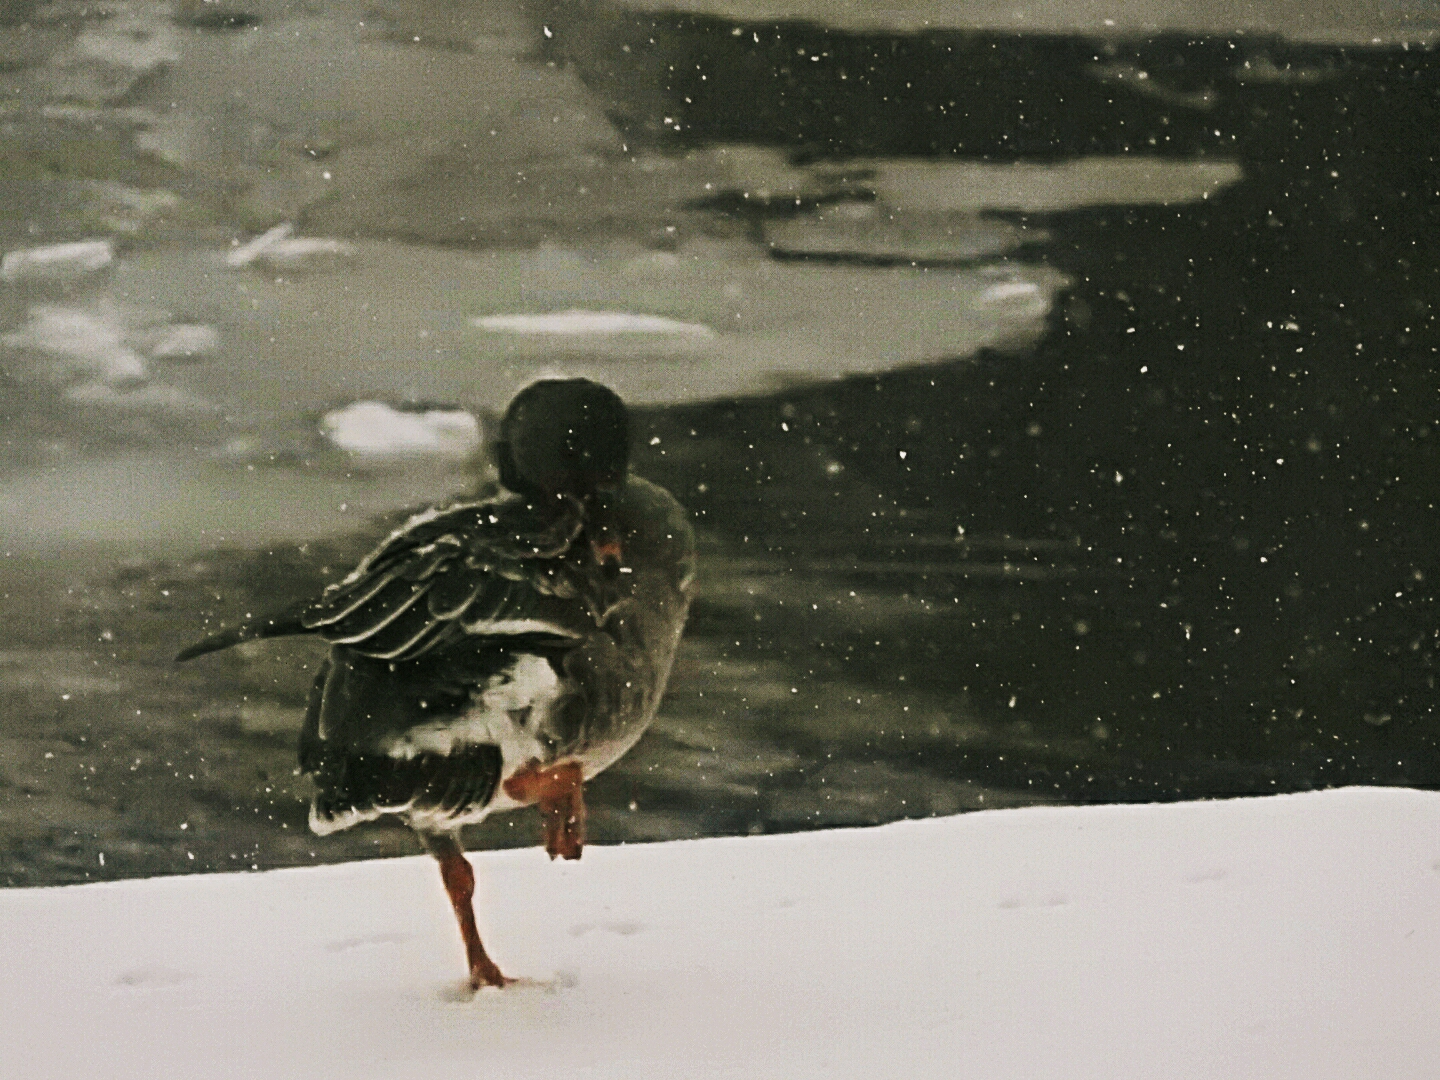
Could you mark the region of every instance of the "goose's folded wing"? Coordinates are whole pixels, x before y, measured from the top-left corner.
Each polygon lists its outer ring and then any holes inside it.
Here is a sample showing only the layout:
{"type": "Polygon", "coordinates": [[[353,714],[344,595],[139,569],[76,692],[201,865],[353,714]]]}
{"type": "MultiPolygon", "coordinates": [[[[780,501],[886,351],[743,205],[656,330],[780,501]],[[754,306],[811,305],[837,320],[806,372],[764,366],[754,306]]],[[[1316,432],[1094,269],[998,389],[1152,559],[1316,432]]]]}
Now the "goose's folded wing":
{"type": "Polygon", "coordinates": [[[524,635],[563,639],[578,637],[573,615],[580,586],[571,549],[583,523],[577,508],[543,520],[529,504],[518,500],[465,505],[417,516],[389,537],[346,578],[330,588],[299,615],[303,629],[376,659],[407,661],[468,635],[488,637],[524,635]]]}
{"type": "Polygon", "coordinates": [[[333,643],[347,645],[364,655],[395,661],[412,659],[465,636],[517,636],[562,640],[575,638],[574,615],[586,582],[575,542],[584,523],[580,505],[568,503],[549,514],[514,496],[429,511],[415,516],[391,534],[343,580],[327,588],[321,596],[275,614],[248,616],[240,625],[211,636],[181,651],[176,660],[185,660],[252,639],[297,634],[316,634],[333,643]]]}

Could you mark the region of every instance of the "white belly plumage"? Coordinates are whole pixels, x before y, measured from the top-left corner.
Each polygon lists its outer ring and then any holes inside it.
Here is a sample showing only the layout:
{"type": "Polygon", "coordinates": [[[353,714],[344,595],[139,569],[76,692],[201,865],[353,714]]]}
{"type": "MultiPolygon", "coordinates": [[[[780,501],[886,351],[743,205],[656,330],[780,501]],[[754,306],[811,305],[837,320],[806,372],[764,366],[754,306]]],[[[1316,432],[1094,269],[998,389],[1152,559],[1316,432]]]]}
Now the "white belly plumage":
{"type": "Polygon", "coordinates": [[[550,661],[534,654],[519,654],[511,666],[489,678],[484,688],[472,693],[470,705],[458,715],[409,728],[380,747],[388,756],[407,760],[421,753],[450,754],[475,745],[494,745],[500,749],[502,764],[500,783],[491,801],[454,816],[435,811],[409,809],[404,812],[411,824],[421,828],[448,829],[479,822],[494,810],[514,809],[522,805],[505,794],[504,783],[522,767],[536,761],[547,763],[553,751],[543,736],[551,711],[566,691],[550,661]]]}

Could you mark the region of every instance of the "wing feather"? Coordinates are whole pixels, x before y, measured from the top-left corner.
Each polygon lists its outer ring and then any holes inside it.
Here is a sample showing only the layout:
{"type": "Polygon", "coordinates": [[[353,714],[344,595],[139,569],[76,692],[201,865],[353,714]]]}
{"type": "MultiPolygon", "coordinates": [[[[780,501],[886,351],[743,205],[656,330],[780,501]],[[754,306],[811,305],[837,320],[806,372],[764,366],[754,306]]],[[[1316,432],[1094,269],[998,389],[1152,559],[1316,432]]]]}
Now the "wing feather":
{"type": "Polygon", "coordinates": [[[433,617],[440,620],[449,620],[457,618],[479,595],[486,585],[484,578],[477,579],[452,569],[448,573],[441,575],[429,592],[427,603],[428,610],[433,617]]]}
{"type": "Polygon", "coordinates": [[[393,662],[414,659],[463,635],[489,637],[522,634],[574,639],[568,600],[580,593],[570,550],[584,523],[579,503],[545,514],[517,497],[420,514],[392,534],[346,578],[330,588],[302,614],[302,624],[334,644],[346,645],[362,655],[393,662]]]}
{"type": "Polygon", "coordinates": [[[585,522],[583,505],[573,499],[540,507],[510,492],[486,500],[418,513],[393,532],[348,575],[313,600],[277,614],[249,616],[240,625],[212,635],[180,651],[176,660],[184,660],[253,639],[310,633],[377,659],[413,659],[469,634],[483,637],[524,635],[566,639],[576,638],[570,601],[583,596],[587,584],[574,548],[585,522]]]}
{"type": "Polygon", "coordinates": [[[427,651],[454,630],[454,623],[450,621],[439,621],[429,617],[428,612],[418,609],[412,609],[413,617],[393,626],[390,632],[379,638],[370,640],[363,652],[378,659],[394,661],[413,659],[427,651]]]}
{"type": "Polygon", "coordinates": [[[392,566],[385,571],[353,582],[349,588],[342,588],[332,594],[328,591],[323,597],[304,612],[301,619],[302,623],[307,629],[316,630],[338,623],[354,613],[395,581],[401,574],[403,567],[392,566]]]}
{"type": "Polygon", "coordinates": [[[467,632],[476,633],[484,623],[498,621],[508,611],[517,606],[514,601],[518,583],[502,579],[474,599],[460,614],[467,632]]]}
{"type": "Polygon", "coordinates": [[[419,600],[429,592],[430,585],[398,581],[362,608],[355,609],[346,619],[332,625],[324,635],[334,644],[355,644],[373,638],[414,608],[419,600]]]}

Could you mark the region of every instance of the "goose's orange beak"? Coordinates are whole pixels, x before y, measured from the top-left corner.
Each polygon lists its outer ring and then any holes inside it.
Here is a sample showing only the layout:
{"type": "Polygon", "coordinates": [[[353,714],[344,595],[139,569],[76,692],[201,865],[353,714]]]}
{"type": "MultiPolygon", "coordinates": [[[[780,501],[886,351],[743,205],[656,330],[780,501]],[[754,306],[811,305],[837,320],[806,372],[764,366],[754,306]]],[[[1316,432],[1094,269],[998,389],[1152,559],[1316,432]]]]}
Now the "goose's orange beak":
{"type": "Polygon", "coordinates": [[[595,493],[590,506],[590,523],[589,531],[590,543],[596,559],[603,567],[618,567],[624,558],[618,525],[614,512],[615,495],[611,490],[603,488],[595,493]]]}

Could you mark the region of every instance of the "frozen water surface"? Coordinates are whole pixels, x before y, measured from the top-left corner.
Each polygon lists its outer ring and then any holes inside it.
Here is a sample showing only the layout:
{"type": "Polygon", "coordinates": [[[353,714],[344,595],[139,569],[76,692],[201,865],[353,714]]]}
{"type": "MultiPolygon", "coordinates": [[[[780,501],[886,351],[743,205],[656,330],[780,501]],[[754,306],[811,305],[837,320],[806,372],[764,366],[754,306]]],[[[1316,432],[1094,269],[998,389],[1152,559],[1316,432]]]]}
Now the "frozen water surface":
{"type": "MultiPolygon", "coordinates": [[[[256,0],[253,4],[9,5],[0,23],[0,600],[0,881],[13,885],[302,864],[413,850],[404,831],[380,827],[315,841],[292,745],[317,654],[309,643],[260,644],[178,669],[169,658],[205,628],[324,587],[413,506],[467,492],[491,475],[482,442],[513,390],[541,374],[584,373],[609,382],[635,406],[636,466],[691,506],[702,541],[701,592],[662,718],[592,792],[595,837],[610,842],[805,830],[1012,805],[1252,794],[1352,783],[1434,785],[1435,491],[1433,171],[1435,60],[1423,12],[1202,6],[1178,22],[1144,4],[944,8],[732,4],[663,13],[617,5],[256,0]]],[[[1009,911],[1059,916],[1080,904],[1073,884],[1034,881],[995,897],[1009,911]]],[[[186,966],[139,956],[112,983],[127,992],[170,993],[186,966]]],[[[476,830],[477,845],[531,844],[532,822],[512,817],[476,830]]],[[[629,925],[626,919],[578,915],[564,925],[629,925]]]]}

